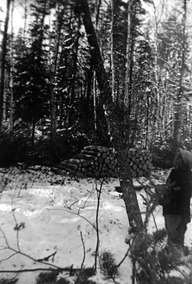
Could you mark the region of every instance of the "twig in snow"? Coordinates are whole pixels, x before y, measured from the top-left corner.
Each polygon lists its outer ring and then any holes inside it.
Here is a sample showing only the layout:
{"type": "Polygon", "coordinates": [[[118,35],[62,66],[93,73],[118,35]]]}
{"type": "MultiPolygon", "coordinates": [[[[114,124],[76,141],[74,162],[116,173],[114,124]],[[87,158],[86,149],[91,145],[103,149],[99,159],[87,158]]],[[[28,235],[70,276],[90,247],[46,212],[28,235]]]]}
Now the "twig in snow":
{"type": "Polygon", "coordinates": [[[83,269],[85,260],[86,253],[85,250],[85,246],[83,238],[82,231],[80,231],[81,240],[83,248],[83,259],[81,265],[81,271],[83,269]]]}
{"type": "Polygon", "coordinates": [[[50,263],[43,260],[44,261],[40,261],[29,255],[23,252],[19,249],[18,250],[10,246],[10,245],[2,228],[0,226],[0,232],[1,232],[3,236],[7,247],[5,248],[13,252],[14,254],[12,255],[16,254],[19,254],[33,261],[34,262],[41,262],[42,264],[49,265],[57,269],[59,269],[61,268],[55,265],[50,263]]]}
{"type": "Polygon", "coordinates": [[[118,263],[116,267],[117,267],[117,268],[121,266],[121,265],[124,261],[128,255],[128,254],[130,250],[130,246],[127,250],[127,251],[124,256],[122,260],[118,263]]]}
{"type": "Polygon", "coordinates": [[[96,231],[97,239],[95,253],[95,272],[97,269],[97,262],[99,251],[100,240],[99,231],[99,216],[100,202],[102,190],[102,185],[103,187],[104,180],[102,180],[100,186],[99,190],[97,187],[97,183],[95,181],[96,187],[97,196],[97,200],[96,217],[96,231]]]}
{"type": "Polygon", "coordinates": [[[46,257],[35,260],[39,262],[45,261],[49,261],[49,260],[52,256],[52,263],[54,260],[54,258],[57,252],[56,250],[55,252],[50,255],[49,255],[46,257]]]}
{"type": "Polygon", "coordinates": [[[4,262],[10,259],[14,256],[18,254],[17,252],[16,252],[12,254],[6,258],[5,258],[2,260],[0,260],[0,263],[4,262]]]}
{"type": "Polygon", "coordinates": [[[25,223],[21,222],[22,223],[18,224],[15,214],[15,210],[17,209],[12,209],[12,214],[16,225],[15,225],[14,229],[16,232],[17,247],[19,252],[20,252],[19,236],[19,233],[21,228],[25,228],[25,223]]]}
{"type": "Polygon", "coordinates": [[[92,223],[85,217],[78,212],[78,213],[68,210],[67,211],[74,215],[76,215],[80,217],[89,223],[94,229],[95,230],[96,230],[96,226],[92,223]]]}

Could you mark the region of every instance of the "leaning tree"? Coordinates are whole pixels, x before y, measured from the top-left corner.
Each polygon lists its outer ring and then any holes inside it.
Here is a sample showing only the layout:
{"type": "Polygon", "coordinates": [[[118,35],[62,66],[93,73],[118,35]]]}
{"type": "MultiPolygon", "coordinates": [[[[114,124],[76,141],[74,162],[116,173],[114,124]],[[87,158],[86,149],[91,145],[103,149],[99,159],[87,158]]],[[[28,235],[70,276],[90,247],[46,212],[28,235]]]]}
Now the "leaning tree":
{"type": "Polygon", "coordinates": [[[118,109],[112,99],[112,95],[111,88],[109,84],[109,80],[105,69],[98,42],[95,30],[91,19],[89,7],[87,1],[79,0],[75,1],[76,9],[81,17],[86,31],[88,43],[89,43],[91,56],[95,71],[98,84],[100,91],[100,95],[99,102],[103,109],[110,133],[113,139],[114,147],[117,152],[120,184],[122,189],[125,204],[130,226],[133,230],[140,231],[143,225],[135,190],[132,182],[132,178],[131,174],[130,167],[126,158],[127,148],[126,137],[124,136],[125,130],[123,131],[122,127],[127,127],[127,125],[123,125],[119,118],[122,118],[122,110],[125,116],[127,112],[126,106],[123,106],[123,108],[118,109]]]}

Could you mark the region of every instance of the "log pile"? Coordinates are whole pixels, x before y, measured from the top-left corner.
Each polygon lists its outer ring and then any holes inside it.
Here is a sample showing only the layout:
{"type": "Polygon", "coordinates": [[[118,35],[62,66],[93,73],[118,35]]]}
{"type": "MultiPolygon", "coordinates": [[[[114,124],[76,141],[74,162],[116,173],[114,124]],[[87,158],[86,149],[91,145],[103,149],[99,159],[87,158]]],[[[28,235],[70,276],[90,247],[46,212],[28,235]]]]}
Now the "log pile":
{"type": "Polygon", "coordinates": [[[135,178],[144,176],[147,177],[150,175],[152,167],[152,156],[149,150],[136,149],[132,148],[128,150],[127,157],[131,169],[132,177],[135,178]]]}
{"type": "MultiPolygon", "coordinates": [[[[110,177],[118,177],[118,171],[117,164],[116,155],[113,149],[101,146],[86,146],[81,152],[80,154],[72,159],[67,160],[62,162],[61,165],[71,175],[79,177],[93,177],[97,178],[110,177]]],[[[151,171],[152,165],[152,158],[150,152],[146,150],[134,149],[129,149],[127,156],[129,163],[131,169],[132,177],[135,178],[143,176],[149,176],[151,171]]]]}
{"type": "Polygon", "coordinates": [[[103,177],[117,177],[117,169],[116,164],[115,154],[113,149],[101,146],[86,146],[77,157],[62,162],[61,165],[71,174],[78,177],[94,177],[98,178],[103,177]]]}

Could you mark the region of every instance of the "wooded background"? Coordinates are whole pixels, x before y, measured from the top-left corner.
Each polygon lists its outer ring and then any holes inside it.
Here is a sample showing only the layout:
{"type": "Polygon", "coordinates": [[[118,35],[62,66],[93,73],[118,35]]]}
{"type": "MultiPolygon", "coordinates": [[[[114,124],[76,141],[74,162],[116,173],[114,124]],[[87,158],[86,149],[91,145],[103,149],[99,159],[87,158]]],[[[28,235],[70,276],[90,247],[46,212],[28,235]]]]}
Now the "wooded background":
{"type": "Polygon", "coordinates": [[[118,143],[123,147],[134,148],[147,148],[152,152],[158,165],[169,166],[175,148],[181,144],[191,150],[192,127],[191,123],[192,109],[192,91],[191,76],[192,64],[191,53],[192,28],[190,23],[191,1],[163,0],[91,0],[87,1],[57,0],[8,0],[1,1],[0,8],[1,47],[0,52],[1,63],[0,70],[0,165],[8,165],[20,161],[35,163],[58,163],[79,153],[87,145],[99,145],[119,148],[118,143]]]}

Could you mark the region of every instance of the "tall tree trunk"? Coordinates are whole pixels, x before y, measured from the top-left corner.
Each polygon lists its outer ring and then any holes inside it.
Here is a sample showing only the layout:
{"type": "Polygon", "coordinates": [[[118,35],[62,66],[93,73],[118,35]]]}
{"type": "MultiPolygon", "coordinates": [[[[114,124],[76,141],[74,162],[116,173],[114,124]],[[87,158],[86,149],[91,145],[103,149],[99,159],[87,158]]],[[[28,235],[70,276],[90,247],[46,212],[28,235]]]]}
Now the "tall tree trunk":
{"type": "Polygon", "coordinates": [[[116,0],[111,0],[111,79],[112,97],[114,101],[115,95],[115,76],[114,59],[114,1],[116,0]]]}
{"type": "Polygon", "coordinates": [[[116,137],[121,130],[115,127],[119,127],[119,122],[114,123],[114,119],[115,115],[113,106],[112,101],[112,96],[107,75],[105,71],[104,66],[99,47],[96,35],[90,15],[88,4],[86,0],[79,0],[78,3],[81,9],[83,21],[87,35],[89,44],[91,48],[91,52],[92,60],[94,64],[98,83],[101,93],[101,99],[103,104],[105,104],[106,110],[108,112],[110,125],[109,126],[111,129],[114,140],[119,142],[114,146],[118,152],[119,175],[121,187],[123,192],[123,196],[130,226],[135,230],[140,230],[143,225],[138,203],[136,194],[135,190],[133,186],[131,173],[129,165],[128,165],[125,153],[128,150],[124,148],[124,140],[123,142],[120,136],[116,137]]]}
{"type": "Polygon", "coordinates": [[[125,105],[128,106],[128,113],[129,117],[131,113],[132,101],[132,91],[133,77],[132,79],[133,73],[133,67],[134,63],[133,60],[134,56],[135,36],[135,21],[136,11],[137,1],[133,0],[129,0],[127,6],[127,33],[127,37],[126,56],[126,67],[125,82],[124,101],[125,105]]]}
{"type": "Polygon", "coordinates": [[[32,127],[31,140],[31,145],[34,146],[35,140],[35,129],[36,123],[34,117],[32,123],[32,127]]]}
{"type": "Polygon", "coordinates": [[[97,132],[97,102],[96,104],[97,98],[96,84],[95,71],[93,74],[93,101],[94,117],[94,130],[96,134],[97,132]]]}
{"type": "Polygon", "coordinates": [[[101,4],[101,0],[96,0],[96,28],[97,28],[99,20],[100,12],[101,4]]]}
{"type": "Polygon", "coordinates": [[[57,123],[56,108],[56,103],[55,96],[54,85],[53,78],[51,78],[50,81],[50,86],[51,84],[50,88],[51,102],[51,139],[53,143],[55,142],[56,138],[57,123]]]}
{"type": "MultiPolygon", "coordinates": [[[[155,77],[154,86],[156,91],[156,95],[155,99],[156,101],[156,105],[154,111],[156,114],[156,116],[154,118],[151,129],[150,128],[151,133],[155,133],[155,128],[160,129],[159,125],[158,124],[160,120],[160,110],[162,107],[160,101],[160,94],[159,81],[159,77],[161,77],[158,70],[158,59],[160,55],[158,53],[158,35],[159,29],[158,24],[159,24],[158,20],[158,16],[157,9],[155,1],[152,1],[152,3],[154,11],[154,34],[155,32],[154,41],[154,79],[155,77]]],[[[151,137],[152,142],[153,141],[153,137],[151,137]]]]}
{"type": "Polygon", "coordinates": [[[97,38],[90,15],[89,7],[87,1],[79,0],[75,2],[77,2],[81,8],[83,21],[85,28],[87,34],[88,42],[91,48],[90,51],[91,53],[92,63],[95,69],[96,73],[97,80],[101,91],[100,99],[102,103],[102,104],[107,103],[112,103],[111,90],[108,82],[108,78],[104,68],[103,61],[100,51],[97,38]]]}
{"type": "Polygon", "coordinates": [[[186,22],[187,4],[187,0],[183,0],[183,18],[182,22],[183,28],[182,35],[183,33],[183,38],[181,52],[181,63],[179,73],[179,86],[176,100],[174,108],[174,126],[173,141],[174,141],[173,145],[174,151],[177,148],[180,141],[181,118],[182,110],[183,87],[183,81],[185,65],[186,44],[186,22]]]}
{"type": "Polygon", "coordinates": [[[11,17],[11,31],[10,48],[10,84],[9,82],[10,90],[10,116],[9,121],[10,133],[14,132],[13,131],[13,106],[14,102],[13,97],[13,41],[14,33],[13,22],[14,4],[14,0],[12,0],[11,17]]]}
{"type": "MultiPolygon", "coordinates": [[[[58,15],[57,24],[57,34],[55,42],[54,51],[54,60],[52,63],[51,55],[51,51],[50,54],[50,87],[51,107],[51,138],[53,143],[55,142],[56,138],[57,123],[56,106],[55,92],[54,85],[54,79],[56,74],[58,62],[59,46],[60,39],[61,33],[61,24],[60,22],[61,20],[58,15]]],[[[56,12],[57,16],[59,12],[59,5],[60,4],[56,3],[56,12]]],[[[50,48],[51,46],[51,36],[50,38],[50,48]]],[[[49,4],[51,8],[51,0],[49,3],[49,4]]]]}
{"type": "Polygon", "coordinates": [[[27,28],[27,24],[28,10],[27,0],[24,0],[24,20],[23,31],[22,35],[23,39],[23,41],[25,41],[27,28]]]}
{"type": "Polygon", "coordinates": [[[107,101],[108,103],[112,102],[111,91],[109,84],[107,75],[104,68],[102,57],[100,51],[96,34],[92,22],[87,1],[83,1],[79,0],[75,3],[81,8],[83,21],[85,28],[87,34],[88,42],[91,48],[90,49],[92,65],[94,66],[97,80],[101,93],[99,98],[98,107],[100,113],[99,115],[100,121],[102,121],[103,122],[99,124],[98,130],[99,128],[99,136],[103,136],[100,138],[107,143],[109,139],[106,137],[106,133],[107,134],[105,129],[107,124],[106,118],[104,112],[104,105],[107,101]]]}
{"type": "Polygon", "coordinates": [[[5,69],[6,61],[7,43],[7,33],[8,29],[9,17],[10,8],[11,0],[7,0],[7,5],[6,16],[5,21],[3,38],[2,43],[2,47],[1,64],[1,70],[0,87],[0,131],[2,128],[3,119],[4,101],[4,94],[5,76],[5,69]]]}

